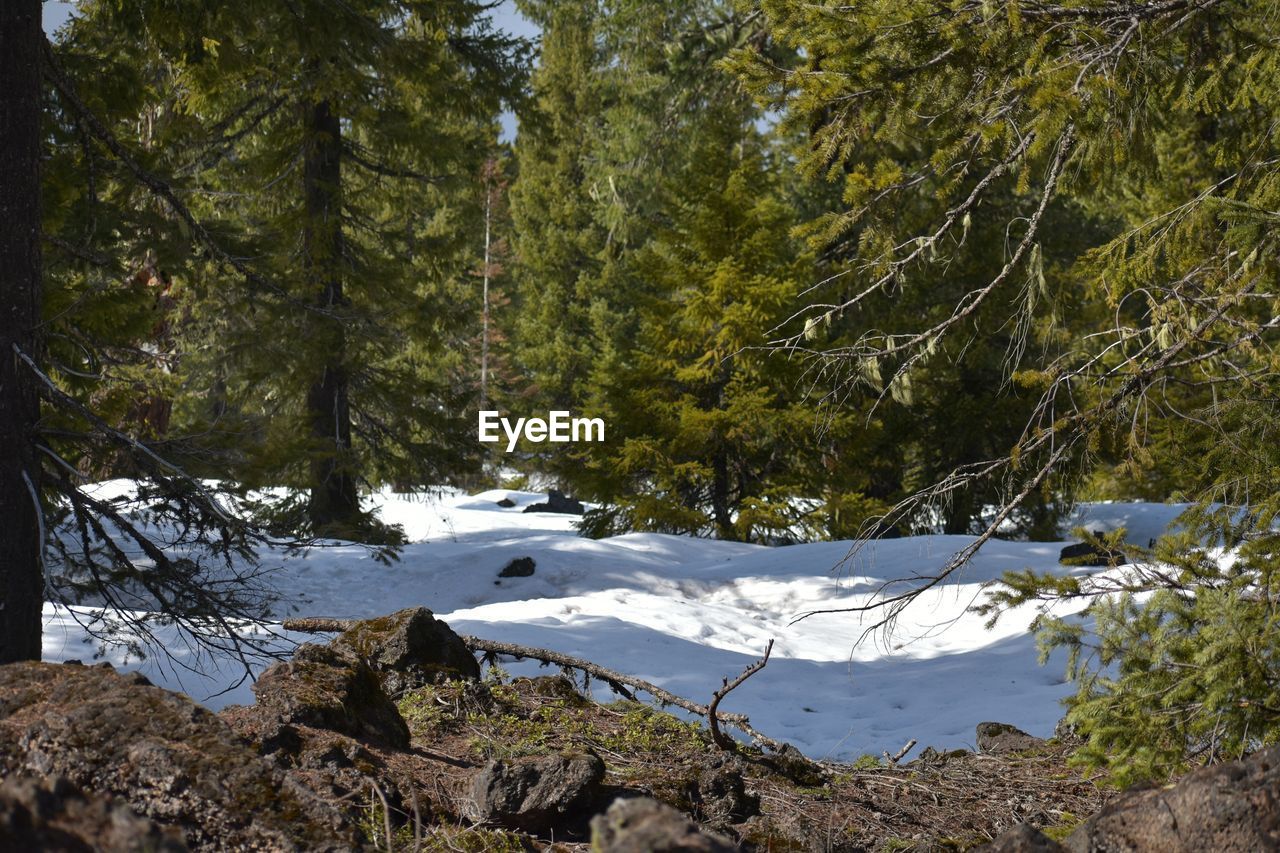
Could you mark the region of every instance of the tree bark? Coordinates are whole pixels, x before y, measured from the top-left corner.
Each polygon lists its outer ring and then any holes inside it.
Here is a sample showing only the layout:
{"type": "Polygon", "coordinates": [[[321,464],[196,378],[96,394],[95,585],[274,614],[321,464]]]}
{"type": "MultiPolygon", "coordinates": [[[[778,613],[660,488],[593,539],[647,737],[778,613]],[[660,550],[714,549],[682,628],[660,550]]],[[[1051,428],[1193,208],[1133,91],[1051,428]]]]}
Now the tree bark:
{"type": "Polygon", "coordinates": [[[40,75],[42,30],[40,0],[6,0],[0,4],[0,146],[0,520],[0,663],[40,658],[43,581],[39,469],[35,446],[39,407],[36,377],[17,359],[16,349],[38,360],[41,289],[39,154],[40,150],[41,88],[40,75]]]}
{"type": "MultiPolygon", "coordinates": [[[[349,404],[349,376],[346,363],[346,333],[340,318],[324,315],[317,320],[321,328],[314,341],[322,358],[319,375],[311,386],[306,400],[312,435],[318,447],[311,461],[310,518],[315,529],[353,523],[359,512],[358,494],[351,464],[351,422],[349,404]]],[[[342,205],[341,180],[341,123],[326,99],[312,105],[306,118],[308,139],[304,169],[305,212],[304,255],[307,279],[321,307],[334,312],[346,304],[343,288],[342,205]]]]}

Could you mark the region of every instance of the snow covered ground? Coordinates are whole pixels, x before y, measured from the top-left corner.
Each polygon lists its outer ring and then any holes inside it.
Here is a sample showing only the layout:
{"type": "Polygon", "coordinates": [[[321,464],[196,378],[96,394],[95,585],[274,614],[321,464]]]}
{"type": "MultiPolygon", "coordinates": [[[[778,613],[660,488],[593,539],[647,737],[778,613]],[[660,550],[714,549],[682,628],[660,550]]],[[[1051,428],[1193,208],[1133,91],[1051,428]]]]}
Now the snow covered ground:
{"type": "MultiPolygon", "coordinates": [[[[863,637],[867,622],[854,612],[795,617],[812,610],[858,606],[872,600],[886,581],[931,573],[969,540],[959,536],[925,536],[875,542],[838,571],[850,543],[823,543],[773,548],[654,534],[633,534],[597,541],[577,537],[571,516],[521,512],[544,495],[504,490],[417,498],[386,493],[373,497],[385,521],[402,524],[411,541],[398,562],[383,566],[358,545],[314,549],[304,556],[265,555],[280,594],[279,616],[368,617],[422,604],[461,633],[555,649],[652,681],[676,693],[704,703],[723,677],[736,675],[775,639],[770,665],[727,698],[723,710],[747,713],[756,728],[817,758],[852,759],[866,753],[895,752],[910,739],[941,748],[973,747],[974,726],[985,719],[1007,722],[1046,737],[1062,714],[1060,700],[1070,692],[1060,658],[1038,667],[1034,640],[1026,631],[1035,611],[1028,607],[1005,614],[993,631],[968,607],[981,598],[983,585],[1010,569],[1058,570],[1059,543],[989,542],[954,581],[925,594],[906,610],[892,634],[863,637]],[[527,556],[537,561],[532,577],[498,579],[498,573],[511,559],[527,556]],[[496,505],[505,496],[516,503],[511,509],[496,505]]],[[[202,656],[173,637],[168,651],[202,673],[174,666],[155,654],[141,661],[116,648],[104,656],[122,668],[142,670],[157,684],[187,693],[212,708],[253,701],[233,662],[202,656]]],[[[1129,529],[1129,540],[1144,545],[1177,515],[1181,506],[1121,503],[1085,505],[1071,522],[1095,530],[1129,529]]],[[[45,660],[92,659],[97,651],[70,610],[45,606],[45,660]]],[[[512,672],[533,672],[536,663],[507,666],[512,672]]]]}

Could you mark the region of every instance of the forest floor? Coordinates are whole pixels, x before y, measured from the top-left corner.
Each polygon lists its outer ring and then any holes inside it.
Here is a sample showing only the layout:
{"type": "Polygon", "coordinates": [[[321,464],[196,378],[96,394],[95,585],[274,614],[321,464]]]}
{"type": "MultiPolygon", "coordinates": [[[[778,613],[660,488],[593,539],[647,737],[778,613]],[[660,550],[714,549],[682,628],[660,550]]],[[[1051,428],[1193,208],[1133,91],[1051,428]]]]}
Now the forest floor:
{"type": "Polygon", "coordinates": [[[1018,754],[987,755],[963,751],[936,753],[896,767],[868,757],[854,763],[788,761],[744,747],[734,756],[716,749],[705,728],[626,699],[602,704],[585,699],[563,675],[496,680],[491,672],[481,693],[460,682],[419,689],[401,698],[399,707],[410,728],[417,754],[431,760],[417,762],[415,774],[428,790],[437,815],[425,825],[409,820],[389,839],[379,839],[375,821],[372,840],[392,849],[411,849],[415,832],[427,839],[426,848],[588,850],[586,826],[562,828],[558,844],[511,832],[480,828],[461,819],[451,826],[443,815],[465,814],[469,783],[480,766],[490,759],[591,751],[605,760],[607,797],[646,795],[675,807],[705,828],[753,850],[943,851],[968,849],[986,842],[1018,823],[1031,824],[1060,839],[1103,805],[1109,793],[1099,777],[1088,777],[1066,763],[1071,744],[1053,740],[1018,754]]]}

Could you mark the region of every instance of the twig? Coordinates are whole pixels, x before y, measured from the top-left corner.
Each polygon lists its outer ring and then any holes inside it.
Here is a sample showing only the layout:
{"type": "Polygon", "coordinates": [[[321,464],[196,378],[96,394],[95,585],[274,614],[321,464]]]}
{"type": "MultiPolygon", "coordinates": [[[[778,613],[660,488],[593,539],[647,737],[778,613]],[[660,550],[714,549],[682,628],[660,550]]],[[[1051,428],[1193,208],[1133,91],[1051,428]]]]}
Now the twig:
{"type": "Polygon", "coordinates": [[[919,742],[915,739],[910,739],[898,752],[891,756],[886,749],[883,754],[890,766],[896,766],[899,761],[919,742]]]}
{"type": "Polygon", "coordinates": [[[717,708],[722,699],[756,673],[766,666],[775,640],[770,639],[766,647],[763,658],[748,666],[732,683],[726,677],[723,681],[723,686],[715,692],[706,712],[712,737],[717,746],[726,751],[734,749],[734,742],[720,731],[717,716],[717,708]]]}

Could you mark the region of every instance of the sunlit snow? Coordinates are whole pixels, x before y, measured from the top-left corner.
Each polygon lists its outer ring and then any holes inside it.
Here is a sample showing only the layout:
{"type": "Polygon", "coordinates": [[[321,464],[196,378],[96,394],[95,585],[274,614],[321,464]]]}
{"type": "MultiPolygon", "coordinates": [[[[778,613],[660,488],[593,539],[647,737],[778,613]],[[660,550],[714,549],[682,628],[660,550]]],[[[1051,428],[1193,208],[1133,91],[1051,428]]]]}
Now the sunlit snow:
{"type": "MultiPolygon", "coordinates": [[[[655,534],[633,534],[595,541],[577,537],[572,516],[521,512],[545,495],[501,490],[469,496],[451,491],[433,499],[384,493],[373,497],[385,521],[403,525],[411,541],[397,562],[384,566],[358,545],[314,549],[304,556],[263,555],[280,595],[277,616],[369,617],[419,605],[428,607],[460,633],[559,650],[650,681],[702,703],[725,677],[737,674],[775,640],[770,664],[725,700],[723,710],[747,713],[756,728],[815,757],[842,759],[897,750],[910,739],[941,748],[973,747],[975,724],[989,719],[1011,723],[1035,735],[1049,736],[1062,713],[1060,700],[1070,692],[1060,658],[1038,666],[1034,640],[1026,631],[1036,611],[1028,607],[1005,614],[992,631],[968,608],[982,597],[984,584],[1014,569],[1067,571],[1056,562],[1062,543],[990,541],[951,582],[925,593],[906,610],[892,632],[865,633],[870,618],[843,612],[796,618],[813,610],[855,607],[875,599],[885,582],[932,573],[970,540],[959,536],[924,536],[874,542],[845,565],[849,542],[823,543],[774,548],[655,534]],[[526,556],[537,561],[533,577],[498,579],[498,572],[513,558],[526,556]],[[516,503],[511,509],[496,505],[505,496],[516,503]]],[[[167,628],[157,631],[183,668],[154,653],[139,662],[120,649],[108,650],[104,658],[215,708],[253,700],[238,663],[190,648],[167,628]]],[[[1070,524],[1100,530],[1128,527],[1130,541],[1146,544],[1180,511],[1179,506],[1121,503],[1085,505],[1070,524]]],[[[45,606],[44,659],[92,661],[98,649],[77,622],[93,612],[45,606]]],[[[534,672],[537,663],[508,665],[512,672],[534,672]]],[[[247,630],[282,633],[276,625],[247,630]]],[[[293,634],[285,641],[317,639],[293,634]]]]}

